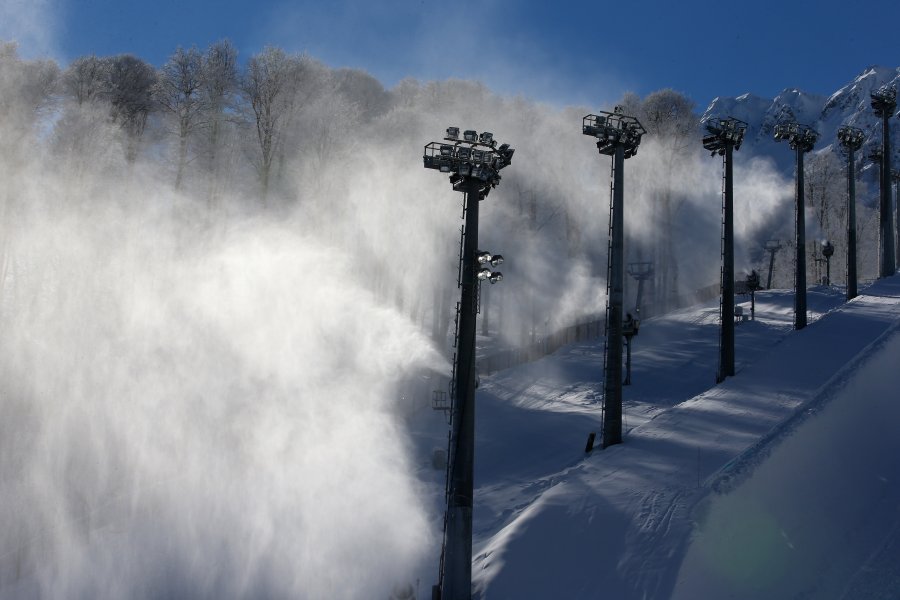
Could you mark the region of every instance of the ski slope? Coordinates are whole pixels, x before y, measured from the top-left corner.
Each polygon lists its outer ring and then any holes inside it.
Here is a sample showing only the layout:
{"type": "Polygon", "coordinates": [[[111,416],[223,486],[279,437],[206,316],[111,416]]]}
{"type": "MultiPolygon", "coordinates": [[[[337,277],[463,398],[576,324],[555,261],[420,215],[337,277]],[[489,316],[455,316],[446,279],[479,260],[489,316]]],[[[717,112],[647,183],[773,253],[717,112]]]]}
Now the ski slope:
{"type": "Polygon", "coordinates": [[[814,287],[808,294],[810,326],[799,332],[791,331],[793,294],[778,290],[757,295],[756,319],[736,326],[737,376],[714,386],[718,347],[717,303],[645,321],[633,351],[633,385],[625,388],[625,443],[584,455],[587,433],[599,431],[603,341],[571,345],[542,360],[483,378],[477,397],[476,498],[473,585],[478,598],[696,598],[861,597],[891,580],[883,565],[900,544],[899,437],[892,433],[899,409],[891,406],[900,382],[895,360],[900,354],[900,280],[896,276],[868,286],[861,296],[845,304],[841,290],[814,287]]]}

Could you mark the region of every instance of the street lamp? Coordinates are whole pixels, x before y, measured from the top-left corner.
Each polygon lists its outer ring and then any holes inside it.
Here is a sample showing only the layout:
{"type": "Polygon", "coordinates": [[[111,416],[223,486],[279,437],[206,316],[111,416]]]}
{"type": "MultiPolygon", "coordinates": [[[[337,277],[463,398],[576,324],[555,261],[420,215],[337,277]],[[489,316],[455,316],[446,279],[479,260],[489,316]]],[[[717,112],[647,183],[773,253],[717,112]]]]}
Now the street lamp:
{"type": "Polygon", "coordinates": [[[805,153],[811,151],[818,138],[818,133],[808,126],[792,122],[776,124],[775,128],[774,137],[776,141],[788,140],[790,147],[796,152],[796,219],[796,261],[795,284],[795,330],[801,330],[807,325],[806,302],[806,263],[805,240],[804,173],[803,157],[805,153]]]}
{"type": "Polygon", "coordinates": [[[831,285],[830,278],[830,260],[834,253],[834,247],[831,242],[826,240],[822,246],[822,254],[825,259],[826,265],[826,274],[823,283],[824,285],[829,286],[831,285]]]}
{"type": "Polygon", "coordinates": [[[735,375],[734,297],[734,252],[733,229],[733,151],[739,150],[747,126],[745,122],[731,117],[727,119],[711,118],[705,124],[708,134],[702,138],[703,147],[713,154],[723,156],[723,172],[722,209],[723,213],[722,228],[722,253],[720,321],[720,347],[719,370],[715,381],[722,382],[726,377],[735,375]]]}
{"type": "Polygon", "coordinates": [[[882,118],[882,134],[880,186],[880,266],[879,273],[880,277],[886,277],[894,274],[896,269],[894,250],[894,242],[890,190],[891,165],[889,120],[896,107],[896,87],[885,85],[870,94],[872,107],[877,115],[882,118]]]}
{"type": "Polygon", "coordinates": [[[424,147],[424,167],[448,174],[453,190],[464,193],[464,214],[465,222],[460,260],[460,278],[461,298],[457,311],[457,351],[454,360],[451,394],[451,448],[447,484],[447,508],[439,580],[432,592],[440,599],[471,598],[472,526],[473,505],[475,358],[476,318],[478,308],[478,286],[481,281],[499,282],[503,275],[486,267],[499,265],[503,260],[502,256],[478,250],[478,226],[479,204],[500,181],[499,171],[510,164],[514,151],[507,143],[497,149],[492,133],[464,130],[463,140],[459,140],[459,127],[449,127],[443,142],[431,142],[424,147]]]}
{"type": "Polygon", "coordinates": [[[850,300],[858,295],[857,286],[857,228],[856,224],[855,173],[855,152],[861,148],[864,140],[864,134],[861,129],[849,126],[841,126],[837,132],[837,136],[848,158],[848,224],[847,235],[848,243],[847,266],[847,300],[850,300]]]}
{"type": "Polygon", "coordinates": [[[775,255],[783,246],[779,240],[769,240],[765,242],[764,250],[770,253],[769,269],[767,279],[766,289],[771,289],[775,255]]]}
{"type": "Polygon", "coordinates": [[[608,251],[606,331],[607,337],[604,358],[604,410],[602,448],[622,442],[622,382],[623,318],[624,292],[624,245],[623,176],[624,160],[635,155],[642,137],[647,132],[636,117],[625,115],[623,109],[617,106],[614,111],[588,115],[583,118],[582,134],[597,138],[596,144],[600,154],[612,157],[612,186],[610,202],[609,242],[608,251]]]}

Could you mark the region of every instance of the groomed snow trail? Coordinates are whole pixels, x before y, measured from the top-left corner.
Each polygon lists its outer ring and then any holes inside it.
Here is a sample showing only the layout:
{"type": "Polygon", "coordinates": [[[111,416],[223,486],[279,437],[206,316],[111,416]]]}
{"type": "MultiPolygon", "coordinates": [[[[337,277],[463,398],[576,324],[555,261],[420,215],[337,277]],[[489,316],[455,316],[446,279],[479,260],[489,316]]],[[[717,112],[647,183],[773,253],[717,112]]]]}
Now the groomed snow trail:
{"type": "Polygon", "coordinates": [[[478,452],[476,462],[476,540],[474,574],[476,596],[483,598],[667,598],[672,595],[698,519],[704,517],[695,508],[719,490],[730,490],[748,477],[767,453],[763,449],[790,435],[792,418],[821,399],[827,390],[848,379],[867,356],[877,356],[888,332],[900,321],[900,281],[895,277],[877,282],[851,303],[843,303],[838,292],[820,289],[810,291],[810,325],[802,332],[790,332],[789,310],[792,295],[781,292],[759,294],[756,322],[742,323],[737,329],[738,375],[714,387],[717,327],[696,322],[697,308],[646,323],[634,348],[634,386],[625,389],[626,435],[624,444],[584,456],[582,449],[589,431],[599,431],[599,406],[585,401],[585,393],[553,394],[554,389],[571,390],[599,386],[603,345],[575,345],[541,361],[486,378],[478,396],[478,452]]]}

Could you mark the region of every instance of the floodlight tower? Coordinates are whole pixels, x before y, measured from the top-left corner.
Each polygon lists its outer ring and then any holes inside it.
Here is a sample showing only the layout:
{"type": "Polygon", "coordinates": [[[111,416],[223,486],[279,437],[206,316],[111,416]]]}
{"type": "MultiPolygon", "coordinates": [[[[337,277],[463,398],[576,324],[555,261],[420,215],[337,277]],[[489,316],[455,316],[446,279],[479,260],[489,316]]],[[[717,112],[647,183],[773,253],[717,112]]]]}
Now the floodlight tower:
{"type": "Polygon", "coordinates": [[[638,288],[635,305],[635,312],[640,319],[642,313],[641,312],[644,284],[654,274],[652,262],[632,262],[627,265],[628,274],[638,282],[638,288]]]}
{"type": "Polygon", "coordinates": [[[826,274],[824,280],[824,285],[829,286],[831,285],[830,276],[830,260],[834,253],[834,247],[831,242],[826,240],[822,246],[822,253],[826,263],[826,274]]]}
{"type": "Polygon", "coordinates": [[[608,254],[606,330],[607,334],[604,369],[604,411],[602,448],[622,442],[622,382],[623,320],[624,290],[624,243],[623,176],[624,160],[635,155],[643,134],[647,133],[636,117],[626,116],[619,106],[614,111],[588,115],[583,118],[583,134],[597,138],[597,147],[601,155],[612,156],[612,173],[608,254]]]}
{"type": "Polygon", "coordinates": [[[764,250],[770,253],[769,271],[768,272],[766,289],[771,289],[775,255],[783,246],[779,240],[769,240],[765,243],[764,250]]]}
{"type": "Polygon", "coordinates": [[[451,448],[447,482],[447,508],[439,580],[433,591],[439,599],[471,598],[472,528],[473,498],[474,440],[475,348],[478,287],[481,281],[497,282],[503,278],[501,273],[491,271],[488,265],[495,266],[502,262],[502,257],[478,250],[478,228],[479,204],[500,181],[499,171],[509,165],[514,151],[507,143],[498,146],[491,133],[466,130],[461,140],[459,127],[449,127],[443,142],[433,142],[426,145],[423,158],[425,167],[449,174],[453,189],[464,194],[464,225],[460,261],[459,282],[461,297],[457,314],[457,348],[451,381],[451,448]]]}
{"type": "Polygon", "coordinates": [[[792,122],[776,124],[774,135],[776,141],[787,140],[790,146],[796,153],[796,232],[795,314],[795,330],[803,329],[807,324],[805,227],[804,178],[804,153],[811,151],[818,137],[818,133],[808,126],[792,122]]]}
{"type": "Polygon", "coordinates": [[[720,350],[719,369],[716,380],[721,383],[727,376],[733,376],[735,371],[734,324],[734,254],[733,231],[733,151],[739,150],[747,126],[745,122],[731,117],[727,119],[711,118],[706,123],[707,135],[702,138],[703,147],[713,154],[723,156],[722,253],[720,322],[720,350]]]}
{"type": "Polygon", "coordinates": [[[877,116],[882,117],[882,135],[880,186],[880,266],[879,273],[880,277],[886,277],[894,274],[896,269],[894,250],[894,240],[891,210],[890,180],[891,176],[891,164],[889,120],[896,107],[896,87],[885,85],[870,94],[871,98],[871,105],[877,116]]]}
{"type": "Polygon", "coordinates": [[[857,282],[857,237],[855,183],[855,152],[861,148],[864,140],[864,134],[861,129],[849,126],[843,126],[838,129],[837,136],[848,157],[848,224],[847,235],[848,242],[847,265],[847,300],[850,300],[858,295],[857,282]]]}

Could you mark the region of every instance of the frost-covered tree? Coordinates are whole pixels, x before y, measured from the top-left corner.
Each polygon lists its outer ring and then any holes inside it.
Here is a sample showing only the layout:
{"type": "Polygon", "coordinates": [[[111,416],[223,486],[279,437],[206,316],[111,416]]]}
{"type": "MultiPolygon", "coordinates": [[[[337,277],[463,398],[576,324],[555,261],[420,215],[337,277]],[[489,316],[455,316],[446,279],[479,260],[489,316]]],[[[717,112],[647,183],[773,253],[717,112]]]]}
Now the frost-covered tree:
{"type": "Polygon", "coordinates": [[[229,115],[234,112],[235,94],[238,88],[237,51],[229,41],[225,40],[211,45],[203,55],[201,68],[200,91],[202,112],[200,144],[203,161],[203,167],[209,178],[209,202],[215,203],[218,193],[218,186],[223,175],[222,158],[227,150],[224,146],[228,125],[234,119],[229,119],[229,115]]]}
{"type": "Polygon", "coordinates": [[[202,112],[202,72],[203,58],[199,50],[193,47],[186,50],[180,46],[159,71],[157,81],[152,90],[157,103],[168,116],[170,134],[175,138],[177,147],[175,189],[181,187],[189,157],[189,145],[195,131],[199,124],[202,112]]]}
{"type": "Polygon", "coordinates": [[[146,127],[149,115],[154,109],[153,89],[157,81],[156,70],[146,62],[132,55],[126,54],[106,59],[108,63],[104,93],[110,104],[110,114],[112,121],[120,127],[125,136],[125,158],[128,163],[134,163],[138,153],[140,143],[146,127]]]}
{"type": "Polygon", "coordinates": [[[656,242],[652,252],[654,265],[656,298],[664,311],[674,302],[678,294],[679,267],[674,239],[675,221],[685,198],[676,195],[672,182],[682,162],[694,154],[699,123],[699,118],[695,111],[695,103],[681,92],[666,88],[652,93],[642,99],[631,93],[625,95],[620,103],[627,114],[636,115],[647,131],[646,140],[655,140],[662,150],[658,154],[662,161],[658,194],[658,202],[653,205],[655,212],[656,242]]]}
{"type": "Polygon", "coordinates": [[[241,89],[252,113],[252,121],[256,131],[257,153],[254,162],[261,185],[263,204],[266,201],[277,153],[282,145],[287,123],[291,121],[295,107],[295,97],[298,80],[298,70],[302,69],[303,57],[289,55],[279,48],[267,47],[262,52],[251,57],[241,83],[241,89]]]}

